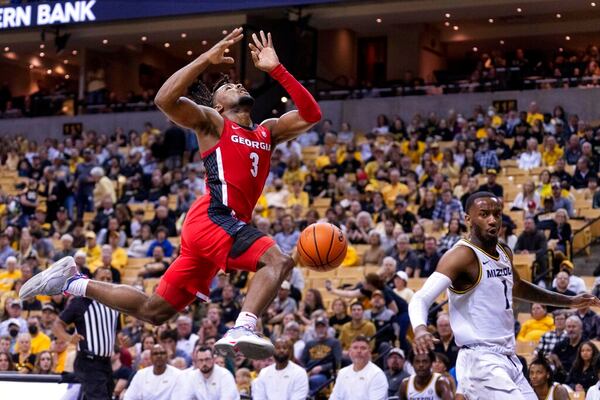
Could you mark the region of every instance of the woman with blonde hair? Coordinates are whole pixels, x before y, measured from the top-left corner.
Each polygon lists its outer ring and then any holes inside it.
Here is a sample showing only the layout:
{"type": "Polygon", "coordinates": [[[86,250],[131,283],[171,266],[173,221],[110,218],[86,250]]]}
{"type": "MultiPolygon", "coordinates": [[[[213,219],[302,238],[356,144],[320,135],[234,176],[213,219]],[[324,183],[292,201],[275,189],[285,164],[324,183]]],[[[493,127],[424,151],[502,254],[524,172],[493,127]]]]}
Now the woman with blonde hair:
{"type": "Polygon", "coordinates": [[[534,183],[531,180],[526,182],[522,185],[522,191],[517,194],[511,206],[511,210],[526,210],[529,202],[532,201],[539,206],[541,202],[540,194],[536,191],[534,183]]]}
{"type": "Polygon", "coordinates": [[[55,361],[53,356],[50,351],[43,351],[38,353],[34,367],[33,373],[38,374],[55,374],[55,361]]]}
{"type": "Polygon", "coordinates": [[[554,219],[551,221],[548,247],[558,251],[560,251],[567,255],[569,254],[568,250],[568,246],[572,236],[572,230],[569,222],[569,217],[566,209],[560,208],[555,212],[554,219]]]}

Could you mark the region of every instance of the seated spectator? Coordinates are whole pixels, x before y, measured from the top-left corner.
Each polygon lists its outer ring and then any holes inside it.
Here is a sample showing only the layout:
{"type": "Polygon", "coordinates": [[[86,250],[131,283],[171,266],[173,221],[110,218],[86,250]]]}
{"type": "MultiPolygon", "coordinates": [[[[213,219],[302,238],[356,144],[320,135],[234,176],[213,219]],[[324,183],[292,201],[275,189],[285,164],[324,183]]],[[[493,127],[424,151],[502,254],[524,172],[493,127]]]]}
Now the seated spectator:
{"type": "Polygon", "coordinates": [[[282,227],[282,231],[277,233],[274,237],[275,241],[281,250],[286,254],[290,254],[295,247],[298,240],[300,236],[300,232],[295,226],[291,215],[285,215],[281,220],[282,227]]]}
{"type": "MultiPolygon", "coordinates": [[[[420,278],[421,277],[428,277],[436,270],[438,262],[441,258],[437,250],[437,240],[433,237],[428,237],[425,239],[424,252],[419,258],[418,266],[414,271],[414,277],[420,278]]],[[[407,274],[410,276],[412,271],[406,270],[407,274]]]]}
{"type": "Polygon", "coordinates": [[[332,315],[329,319],[329,325],[335,329],[336,337],[339,337],[340,332],[343,325],[351,321],[351,317],[347,313],[347,305],[345,301],[340,298],[334,299],[331,305],[332,309],[332,315]]]}
{"type": "Polygon", "coordinates": [[[448,360],[449,366],[448,370],[452,369],[455,366],[458,355],[459,348],[455,341],[455,338],[450,324],[449,315],[444,312],[437,317],[436,324],[437,331],[435,335],[439,342],[435,344],[434,352],[444,355],[448,360]]]}
{"type": "MultiPolygon", "coordinates": [[[[396,244],[393,248],[388,251],[387,256],[394,258],[397,264],[396,267],[398,271],[404,271],[408,270],[413,271],[418,267],[419,263],[418,256],[416,252],[411,249],[410,241],[410,237],[405,234],[400,234],[396,240],[396,244]]],[[[421,226],[417,224],[416,226],[421,226]]]]}
{"type": "Polygon", "coordinates": [[[379,354],[383,354],[385,350],[393,346],[396,341],[397,336],[399,332],[399,327],[396,322],[395,313],[386,307],[386,303],[383,293],[376,289],[371,295],[370,303],[372,307],[364,312],[364,319],[372,322],[378,335],[375,339],[375,348],[379,354]]]}
{"type": "Polygon", "coordinates": [[[554,329],[554,322],[552,316],[547,313],[546,305],[534,303],[531,306],[531,317],[533,318],[527,320],[522,324],[521,329],[517,337],[517,340],[527,342],[538,342],[541,337],[546,333],[554,329]]]}
{"type": "Polygon", "coordinates": [[[52,260],[57,261],[68,256],[73,256],[77,250],[73,246],[73,242],[74,240],[72,235],[65,233],[60,237],[60,241],[62,246],[62,250],[56,251],[52,260]]]}
{"type": "Polygon", "coordinates": [[[397,198],[406,196],[410,193],[407,185],[401,182],[400,177],[401,179],[400,171],[396,168],[392,168],[389,172],[389,183],[382,186],[381,191],[384,201],[386,205],[389,209],[393,209],[397,198]]]}
{"type": "Polygon", "coordinates": [[[15,366],[16,370],[20,373],[28,374],[32,372],[33,370],[36,358],[35,354],[32,353],[31,348],[31,335],[28,333],[20,333],[17,339],[17,345],[15,351],[12,356],[12,360],[15,366]]]}
{"type": "Polygon", "coordinates": [[[529,380],[534,391],[538,399],[565,400],[570,398],[566,387],[556,382],[554,370],[552,365],[548,361],[542,353],[539,353],[529,366],[529,380]]]}
{"type": "Polygon", "coordinates": [[[97,237],[97,242],[101,245],[108,244],[111,233],[116,233],[118,236],[117,246],[122,247],[126,247],[127,243],[127,236],[125,232],[120,229],[119,219],[117,218],[115,213],[115,215],[108,218],[107,227],[101,229],[97,237]]]}
{"type": "Polygon", "coordinates": [[[9,352],[4,350],[0,350],[0,372],[12,372],[17,371],[17,370],[12,360],[12,358],[9,352]]]}
{"type": "Polygon", "coordinates": [[[440,239],[439,246],[439,252],[442,254],[452,248],[462,237],[462,227],[460,219],[456,218],[452,218],[448,224],[448,230],[446,234],[440,239]]]}
{"type": "Polygon", "coordinates": [[[48,375],[49,374],[55,374],[55,363],[54,358],[51,352],[46,350],[39,353],[36,360],[33,371],[34,374],[48,375]]]}
{"type": "Polygon", "coordinates": [[[550,223],[550,233],[548,239],[548,247],[556,251],[560,251],[564,254],[570,254],[570,250],[569,247],[572,240],[572,232],[571,227],[568,221],[569,217],[565,209],[561,208],[556,211],[554,218],[550,223]]]}
{"type": "Polygon", "coordinates": [[[168,229],[160,225],[156,230],[156,238],[150,245],[148,249],[146,256],[150,258],[153,254],[154,247],[159,246],[163,248],[164,253],[165,257],[171,257],[173,254],[173,250],[174,250],[173,246],[169,241],[167,237],[168,233],[168,229]]]}
{"type": "Polygon", "coordinates": [[[191,365],[192,361],[191,357],[184,351],[177,348],[178,335],[176,330],[164,330],[159,336],[159,342],[164,348],[167,352],[167,356],[168,360],[172,360],[178,357],[183,357],[186,361],[186,365],[191,365]]]}
{"type": "Polygon", "coordinates": [[[285,323],[283,332],[281,337],[286,339],[291,343],[293,350],[293,360],[300,360],[302,356],[303,351],[306,344],[301,337],[301,329],[299,324],[295,321],[290,321],[285,323]]]}
{"type": "Polygon", "coordinates": [[[544,165],[549,167],[555,165],[557,160],[563,157],[564,151],[557,143],[556,138],[551,135],[544,137],[544,141],[542,153],[542,161],[544,165]]]}
{"type": "Polygon", "coordinates": [[[325,308],[323,302],[322,295],[318,289],[311,288],[307,290],[304,299],[299,303],[298,310],[296,315],[305,325],[309,325],[311,323],[310,318],[314,311],[319,310],[324,310],[325,308]]]}
{"type": "Polygon", "coordinates": [[[96,235],[93,231],[89,231],[85,233],[86,241],[86,246],[82,249],[86,254],[86,263],[90,269],[94,269],[100,265],[101,265],[101,258],[102,254],[100,245],[96,242],[96,235]]]}
{"type": "Polygon", "coordinates": [[[238,315],[241,309],[240,304],[236,301],[235,296],[235,289],[233,285],[228,283],[223,286],[221,293],[221,298],[220,305],[222,312],[222,321],[225,326],[229,327],[233,326],[238,315]]]}
{"type": "Polygon", "coordinates": [[[151,244],[154,240],[152,237],[152,233],[150,225],[147,223],[142,223],[140,230],[140,235],[132,241],[128,249],[127,253],[128,257],[135,258],[142,258],[146,257],[151,244]]]}
{"type": "Polygon", "coordinates": [[[297,309],[297,305],[295,300],[289,296],[291,287],[290,283],[288,281],[284,281],[281,285],[277,296],[267,311],[269,315],[269,324],[273,324],[280,323],[283,319],[284,315],[290,313],[295,313],[297,309]]]}
{"type": "Polygon", "coordinates": [[[154,233],[158,233],[158,229],[162,227],[162,228],[166,229],[166,233],[168,237],[177,236],[177,231],[176,227],[175,222],[169,215],[169,209],[163,205],[156,207],[155,215],[154,219],[149,223],[154,233]]]}
{"type": "Polygon", "coordinates": [[[438,201],[432,216],[435,226],[434,224],[436,230],[441,229],[442,225],[449,223],[452,218],[457,214],[462,218],[463,210],[462,205],[459,200],[452,198],[452,192],[449,188],[442,191],[441,200],[438,201]]]}
{"type": "Polygon", "coordinates": [[[211,349],[206,346],[200,346],[195,352],[194,368],[184,371],[178,379],[176,384],[172,392],[171,398],[176,399],[188,399],[192,398],[209,399],[228,399],[239,400],[239,396],[233,375],[227,369],[215,364],[215,358],[211,349]]]}
{"type": "MultiPolygon", "coordinates": [[[[27,321],[28,323],[27,327],[30,334],[30,339],[31,353],[36,355],[42,352],[50,349],[51,343],[50,337],[48,337],[41,329],[41,325],[39,316],[30,316],[27,321]]],[[[18,352],[18,343],[15,351],[18,352]]]]}
{"type": "Polygon", "coordinates": [[[528,169],[537,168],[541,166],[542,158],[541,154],[538,150],[538,143],[537,139],[532,137],[527,140],[527,146],[526,151],[521,153],[518,159],[518,165],[519,169],[530,170],[528,169]]]}
{"type": "Polygon", "coordinates": [[[102,200],[101,207],[97,210],[96,214],[92,223],[95,231],[97,232],[104,228],[107,228],[108,226],[109,219],[115,215],[114,203],[110,197],[107,197],[102,200]]]}
{"type": "Polygon", "coordinates": [[[536,255],[536,261],[544,270],[546,267],[546,262],[547,240],[543,232],[537,229],[534,219],[530,217],[524,219],[524,229],[518,238],[515,247],[515,254],[528,254],[532,253],[536,255]]]}
{"type": "Polygon", "coordinates": [[[410,244],[412,249],[416,252],[417,256],[421,256],[424,251],[424,244],[426,236],[425,233],[425,228],[420,224],[416,224],[413,228],[412,233],[410,237],[410,244]]]}
{"type": "Polygon", "coordinates": [[[567,318],[566,323],[567,338],[564,339],[557,343],[551,353],[554,354],[558,357],[563,367],[566,371],[570,371],[577,355],[580,344],[584,341],[583,334],[583,328],[582,321],[576,316],[571,316],[567,318]]]}
{"type": "Polygon", "coordinates": [[[533,354],[539,354],[541,351],[545,354],[550,354],[553,350],[556,344],[567,337],[566,324],[567,314],[559,309],[553,313],[554,329],[543,334],[533,354]]]}
{"type": "Polygon", "coordinates": [[[479,191],[483,191],[490,192],[499,197],[503,197],[503,187],[497,183],[497,169],[490,168],[486,170],[486,175],[487,179],[485,184],[484,184],[479,187],[479,191]]]}
{"type": "Polygon", "coordinates": [[[410,303],[410,301],[415,292],[407,286],[408,282],[408,274],[404,271],[398,271],[395,275],[393,281],[394,287],[394,291],[397,295],[408,303],[410,303]]]}
{"type": "Polygon", "coordinates": [[[274,344],[275,348],[273,356],[275,363],[261,370],[258,376],[252,383],[252,399],[261,400],[285,398],[288,399],[294,398],[303,399],[308,396],[309,388],[309,384],[306,371],[301,367],[290,360],[293,356],[291,343],[287,340],[283,338],[278,338],[274,344]]]}
{"type": "Polygon", "coordinates": [[[579,346],[577,350],[577,354],[574,362],[569,372],[566,383],[577,392],[582,392],[586,391],[597,382],[597,375],[595,370],[595,366],[598,359],[599,351],[595,344],[590,341],[584,341],[579,346]]]}
{"type": "Polygon", "coordinates": [[[192,353],[195,346],[198,340],[199,340],[199,336],[192,331],[193,325],[192,319],[188,316],[184,315],[180,315],[176,321],[176,329],[178,340],[177,339],[176,349],[181,351],[185,353],[188,357],[188,359],[191,359],[192,353]]]}
{"type": "Polygon", "coordinates": [[[116,194],[114,186],[111,180],[106,176],[103,168],[96,166],[90,171],[90,175],[92,179],[95,184],[93,190],[93,200],[95,208],[99,208],[103,199],[110,198],[113,204],[117,201],[116,194]]]}
{"type": "Polygon", "coordinates": [[[112,253],[112,265],[120,271],[127,265],[128,259],[127,253],[125,249],[118,244],[120,240],[119,234],[113,231],[109,233],[108,245],[111,249],[112,253]]]}
{"type": "Polygon", "coordinates": [[[235,377],[236,385],[241,397],[242,396],[246,396],[250,397],[251,389],[252,376],[251,372],[248,368],[242,367],[236,370],[235,377]]]}
{"type": "Polygon", "coordinates": [[[576,310],[575,315],[579,317],[582,322],[583,326],[583,335],[588,339],[593,339],[597,338],[600,334],[600,316],[594,311],[589,308],[591,307],[581,307],[576,310]]]}
{"type": "Polygon", "coordinates": [[[571,183],[574,189],[582,189],[587,187],[590,176],[595,176],[597,173],[597,171],[592,170],[590,166],[590,160],[585,156],[583,156],[578,159],[572,181],[571,183]]]}
{"type": "Polygon", "coordinates": [[[165,398],[171,398],[173,392],[182,373],[176,368],[168,364],[167,351],[161,344],[154,344],[150,351],[151,366],[146,367],[141,369],[135,373],[124,396],[124,400],[157,400],[165,398]]]}
{"type": "Polygon", "coordinates": [[[169,264],[164,258],[164,252],[163,247],[157,246],[153,250],[153,258],[152,262],[145,264],[142,269],[138,272],[138,276],[142,277],[143,279],[152,278],[158,278],[162,276],[168,268],[169,264]]]}
{"type": "Polygon", "coordinates": [[[439,374],[450,384],[451,393],[455,394],[456,388],[456,384],[455,379],[449,372],[452,368],[448,359],[444,354],[435,352],[435,360],[432,365],[432,372],[439,374]]]}
{"type": "Polygon", "coordinates": [[[511,206],[511,210],[527,210],[529,202],[533,202],[537,205],[541,204],[541,199],[539,193],[535,190],[535,186],[533,181],[528,181],[523,184],[522,191],[517,194],[511,206]]]}
{"type": "Polygon", "coordinates": [[[432,366],[436,359],[434,354],[431,350],[428,354],[416,354],[412,351],[409,355],[409,360],[414,368],[415,373],[408,378],[405,378],[401,385],[400,392],[400,400],[408,400],[416,398],[422,393],[430,393],[440,399],[447,400],[453,399],[452,389],[450,383],[441,375],[432,371],[432,366]]]}
{"type": "MultiPolygon", "coordinates": [[[[568,296],[574,296],[577,294],[568,289],[570,278],[569,274],[564,271],[560,271],[556,276],[555,281],[554,279],[555,285],[549,290],[568,296]]],[[[548,312],[552,312],[557,309],[566,308],[564,307],[548,306],[548,312]]]]}
{"type": "MultiPolygon", "coordinates": [[[[356,302],[351,305],[351,321],[345,324],[341,327],[339,339],[342,346],[343,353],[346,355],[354,339],[360,336],[372,337],[376,331],[374,324],[364,318],[364,307],[361,302],[356,302]]],[[[373,351],[374,349],[375,343],[372,340],[369,345],[373,351]]]]}
{"type": "Polygon", "coordinates": [[[399,392],[402,381],[410,376],[404,369],[405,362],[406,358],[403,350],[397,347],[390,350],[386,358],[386,366],[385,375],[388,382],[388,396],[391,397],[396,396],[399,392]]]}
{"type": "Polygon", "coordinates": [[[5,266],[6,268],[4,271],[0,272],[0,292],[6,292],[11,290],[14,284],[14,282],[22,278],[22,273],[17,262],[17,258],[13,256],[9,256],[6,260],[5,266]]]}
{"type": "Polygon", "coordinates": [[[369,243],[369,233],[373,228],[373,222],[369,213],[365,211],[362,211],[358,213],[355,221],[352,217],[348,219],[346,235],[351,244],[365,244],[369,243]]]}
{"type": "Polygon", "coordinates": [[[552,210],[556,211],[560,209],[565,209],[569,216],[570,217],[574,217],[575,215],[572,201],[567,197],[569,192],[565,195],[564,191],[560,183],[555,181],[551,183],[551,197],[553,201],[553,205],[552,210]]]}
{"type": "Polygon", "coordinates": [[[0,234],[0,268],[5,268],[5,264],[8,257],[15,257],[16,253],[10,245],[9,239],[7,234],[3,230],[0,234]]]}
{"type": "Polygon", "coordinates": [[[407,208],[408,204],[406,200],[402,197],[398,197],[395,201],[394,219],[402,228],[404,232],[411,232],[413,227],[417,222],[416,216],[407,208]]]}
{"type": "Polygon", "coordinates": [[[385,251],[381,246],[381,237],[379,233],[375,230],[371,230],[368,235],[368,242],[370,246],[367,248],[363,254],[361,265],[367,266],[370,265],[380,265],[385,255],[385,251]]]}
{"type": "Polygon", "coordinates": [[[432,220],[435,211],[437,207],[435,195],[433,192],[428,190],[423,197],[420,205],[417,212],[418,217],[422,219],[428,219],[432,220]]]}
{"type": "Polygon", "coordinates": [[[354,338],[349,346],[349,354],[352,364],[341,369],[338,374],[330,399],[334,400],[367,399],[385,399],[388,395],[388,383],[385,375],[381,369],[371,362],[371,349],[369,346],[369,340],[364,336],[358,336],[354,338]],[[357,386],[355,382],[362,382],[357,386]]]}
{"type": "Polygon", "coordinates": [[[339,367],[342,357],[342,351],[340,341],[328,336],[328,322],[326,318],[317,318],[315,322],[315,339],[307,341],[300,360],[309,375],[309,387],[311,391],[323,385],[339,367]]]}

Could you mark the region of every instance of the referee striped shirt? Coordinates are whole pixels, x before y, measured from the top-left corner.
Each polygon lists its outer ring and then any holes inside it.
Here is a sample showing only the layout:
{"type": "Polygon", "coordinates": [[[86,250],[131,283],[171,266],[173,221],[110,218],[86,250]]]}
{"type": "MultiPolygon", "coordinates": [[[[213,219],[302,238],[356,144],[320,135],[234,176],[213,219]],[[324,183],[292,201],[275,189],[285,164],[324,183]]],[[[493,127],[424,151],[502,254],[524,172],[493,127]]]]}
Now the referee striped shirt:
{"type": "Polygon", "coordinates": [[[119,313],[94,300],[82,297],[75,297],[70,302],[65,309],[60,315],[60,319],[68,325],[72,323],[75,325],[76,332],[85,338],[78,343],[78,351],[90,353],[96,356],[105,357],[109,357],[113,354],[117,325],[119,321],[119,313]]]}

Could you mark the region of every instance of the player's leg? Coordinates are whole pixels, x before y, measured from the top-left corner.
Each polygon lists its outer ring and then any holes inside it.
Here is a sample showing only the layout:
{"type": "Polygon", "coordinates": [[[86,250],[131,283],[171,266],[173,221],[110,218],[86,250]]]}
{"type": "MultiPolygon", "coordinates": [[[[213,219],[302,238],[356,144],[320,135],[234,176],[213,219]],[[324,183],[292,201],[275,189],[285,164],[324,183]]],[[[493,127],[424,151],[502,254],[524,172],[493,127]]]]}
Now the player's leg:
{"type": "MultiPolygon", "coordinates": [[[[270,237],[263,236],[254,242],[242,255],[228,262],[228,268],[257,270],[250,283],[248,291],[240,313],[233,328],[229,330],[223,338],[216,343],[215,348],[223,354],[234,355],[236,351],[241,351],[247,358],[260,359],[269,357],[274,351],[272,343],[267,339],[263,338],[255,333],[257,319],[266,309],[276,296],[282,283],[290,273],[295,264],[292,258],[283,254],[270,237]]],[[[248,230],[254,229],[249,227],[248,230]]]]}
{"type": "MultiPolygon", "coordinates": [[[[54,263],[51,267],[29,279],[22,287],[19,294],[21,298],[27,298],[39,295],[53,295],[65,292],[78,296],[84,296],[98,301],[109,307],[131,315],[137,318],[153,324],[160,324],[167,320],[177,312],[177,308],[156,293],[150,296],[139,290],[127,285],[115,284],[90,280],[79,273],[72,257],[66,257],[54,263]]],[[[193,295],[190,300],[193,300],[193,295]]]]}

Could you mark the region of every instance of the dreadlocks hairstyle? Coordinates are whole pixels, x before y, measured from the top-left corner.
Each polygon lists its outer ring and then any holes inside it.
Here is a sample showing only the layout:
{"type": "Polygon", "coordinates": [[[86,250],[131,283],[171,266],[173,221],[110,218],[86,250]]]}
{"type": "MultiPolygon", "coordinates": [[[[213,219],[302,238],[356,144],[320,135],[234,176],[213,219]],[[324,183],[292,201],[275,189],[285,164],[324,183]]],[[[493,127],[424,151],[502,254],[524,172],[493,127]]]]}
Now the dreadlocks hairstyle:
{"type": "Polygon", "coordinates": [[[193,85],[189,87],[188,92],[188,97],[198,104],[203,106],[210,107],[214,107],[213,101],[213,97],[215,92],[223,85],[230,83],[229,76],[222,73],[220,77],[214,85],[211,91],[201,79],[198,79],[193,85]]]}

